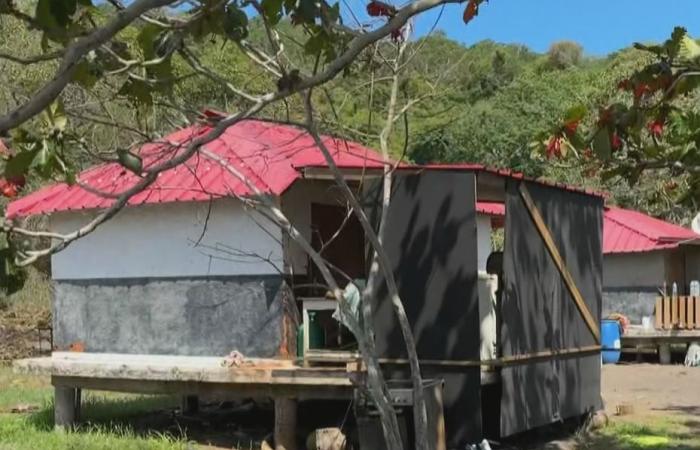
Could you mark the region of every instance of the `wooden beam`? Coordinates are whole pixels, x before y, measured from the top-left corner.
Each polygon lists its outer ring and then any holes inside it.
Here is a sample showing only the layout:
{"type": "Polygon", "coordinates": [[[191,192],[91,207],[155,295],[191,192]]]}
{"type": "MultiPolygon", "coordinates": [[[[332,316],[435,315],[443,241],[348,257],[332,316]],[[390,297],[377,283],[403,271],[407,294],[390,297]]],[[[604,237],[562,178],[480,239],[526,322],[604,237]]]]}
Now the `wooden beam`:
{"type": "Polygon", "coordinates": [[[556,266],[580,313],[594,338],[596,343],[600,344],[600,333],[599,326],[593,317],[585,302],[554,241],[549,229],[545,223],[539,210],[533,200],[525,183],[521,182],[519,185],[519,191],[522,199],[538,231],[556,266]]]}
{"type": "Polygon", "coordinates": [[[274,446],[275,450],[297,450],[296,440],[297,418],[297,401],[289,398],[278,397],[274,399],[274,446]]]}
{"type": "MultiPolygon", "coordinates": [[[[574,356],[580,354],[594,353],[601,351],[601,345],[591,345],[588,346],[564,349],[549,350],[545,350],[523,354],[515,355],[488,360],[432,360],[420,359],[420,365],[424,367],[436,366],[441,367],[475,367],[486,366],[495,367],[525,363],[535,360],[574,356]]],[[[409,364],[407,359],[395,359],[379,358],[380,364],[399,365],[409,364]]]]}
{"type": "Polygon", "coordinates": [[[79,388],[62,386],[55,386],[54,403],[54,407],[55,429],[62,430],[72,429],[76,424],[79,419],[81,397],[79,388]]]}

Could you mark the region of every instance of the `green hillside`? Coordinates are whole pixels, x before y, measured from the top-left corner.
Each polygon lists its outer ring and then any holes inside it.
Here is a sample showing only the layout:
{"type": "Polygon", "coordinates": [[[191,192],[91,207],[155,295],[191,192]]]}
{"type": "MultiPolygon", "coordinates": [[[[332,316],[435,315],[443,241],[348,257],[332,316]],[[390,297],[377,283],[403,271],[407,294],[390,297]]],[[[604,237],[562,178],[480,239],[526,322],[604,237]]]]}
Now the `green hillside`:
{"type": "MultiPolygon", "coordinates": [[[[693,213],[675,205],[673,193],[663,176],[644,180],[632,188],[618,179],[602,181],[573,160],[549,160],[531,151],[534,136],[551,125],[571,106],[584,103],[593,109],[617,95],[616,84],[648,59],[647,54],[633,49],[626,49],[604,58],[588,58],[574,42],[556,43],[547,54],[534,53],[525,47],[485,41],[469,47],[460,44],[437,32],[412,43],[401,89],[401,102],[416,102],[398,124],[390,143],[395,156],[404,155],[415,162],[476,162],[523,171],[527,174],[609,191],[611,202],[643,210],[681,222],[687,222],[693,213]]],[[[383,123],[389,90],[386,69],[374,58],[364,55],[351,70],[315,93],[317,107],[321,112],[326,130],[374,146],[383,123]]],[[[95,96],[75,86],[65,92],[63,99],[73,120],[79,121],[82,114],[106,111],[121,122],[162,134],[178,123],[167,114],[167,108],[155,106],[147,115],[135,113],[128,96],[112,98],[96,107],[95,96]]],[[[265,92],[276,81],[247,59],[232,42],[206,42],[200,44],[197,53],[203,65],[212,68],[234,84],[254,93],[265,92]]],[[[162,92],[162,100],[193,109],[208,107],[231,111],[241,106],[240,102],[207,77],[188,74],[184,63],[174,58],[173,75],[186,77],[170,92],[162,92]]],[[[37,64],[27,67],[0,60],[0,113],[35,90],[52,72],[54,63],[37,64]]],[[[27,55],[41,46],[41,42],[8,19],[0,23],[0,32],[16,37],[0,43],[0,50],[27,55]]],[[[304,55],[298,28],[280,26],[281,36],[291,65],[310,71],[314,62],[304,55]]],[[[104,129],[97,133],[85,127],[87,147],[103,151],[116,144],[129,142],[119,130],[104,129]]],[[[303,120],[301,106],[296,99],[262,112],[264,116],[285,120],[303,120]]],[[[250,39],[264,48],[268,44],[261,27],[253,27],[250,39]]],[[[129,45],[138,49],[138,36],[121,36],[129,45]]],[[[75,158],[84,166],[92,163],[94,158],[75,158]]],[[[392,49],[379,47],[376,52],[390,54],[392,49]]],[[[112,91],[120,79],[111,77],[112,91]]],[[[83,74],[82,82],[89,82],[89,74],[83,74]]],[[[99,83],[92,92],[99,92],[99,83]]]]}

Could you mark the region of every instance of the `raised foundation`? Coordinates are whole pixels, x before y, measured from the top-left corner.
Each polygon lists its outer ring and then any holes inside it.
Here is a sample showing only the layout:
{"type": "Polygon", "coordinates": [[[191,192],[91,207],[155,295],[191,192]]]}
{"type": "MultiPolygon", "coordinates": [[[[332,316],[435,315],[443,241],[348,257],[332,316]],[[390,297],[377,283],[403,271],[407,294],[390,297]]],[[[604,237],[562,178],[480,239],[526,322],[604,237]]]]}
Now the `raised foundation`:
{"type": "Polygon", "coordinates": [[[224,356],[236,349],[247,357],[273,357],[280,354],[283,346],[285,286],[279,276],[261,275],[262,276],[158,279],[115,279],[68,281],[54,281],[54,345],[56,349],[104,353],[209,356],[224,356]]]}

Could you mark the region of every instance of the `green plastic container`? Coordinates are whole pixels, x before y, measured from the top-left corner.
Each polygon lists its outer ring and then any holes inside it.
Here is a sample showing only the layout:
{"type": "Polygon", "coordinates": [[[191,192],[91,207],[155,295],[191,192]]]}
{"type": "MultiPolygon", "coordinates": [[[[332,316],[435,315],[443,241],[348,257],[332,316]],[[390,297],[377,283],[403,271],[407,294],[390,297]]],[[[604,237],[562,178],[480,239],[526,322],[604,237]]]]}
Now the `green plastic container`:
{"type": "MultiPolygon", "coordinates": [[[[318,322],[315,312],[309,312],[309,349],[317,349],[325,347],[325,334],[323,329],[318,322]]],[[[300,324],[297,331],[297,356],[302,357],[304,356],[303,344],[304,342],[304,333],[303,324],[300,324]]]]}

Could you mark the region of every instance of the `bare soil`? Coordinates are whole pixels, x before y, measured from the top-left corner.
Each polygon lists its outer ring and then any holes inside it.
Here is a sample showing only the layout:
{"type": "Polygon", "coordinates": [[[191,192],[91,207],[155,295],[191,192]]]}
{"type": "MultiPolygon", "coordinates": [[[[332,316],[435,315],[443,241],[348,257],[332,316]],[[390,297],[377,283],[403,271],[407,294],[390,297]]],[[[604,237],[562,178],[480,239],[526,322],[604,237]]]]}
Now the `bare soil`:
{"type": "Polygon", "coordinates": [[[680,365],[636,364],[629,364],[607,365],[603,366],[602,377],[602,394],[606,412],[610,415],[616,414],[617,405],[630,404],[634,412],[624,416],[625,420],[633,420],[637,417],[651,415],[665,415],[676,413],[700,416],[700,368],[691,368],[680,365]]]}

